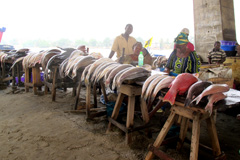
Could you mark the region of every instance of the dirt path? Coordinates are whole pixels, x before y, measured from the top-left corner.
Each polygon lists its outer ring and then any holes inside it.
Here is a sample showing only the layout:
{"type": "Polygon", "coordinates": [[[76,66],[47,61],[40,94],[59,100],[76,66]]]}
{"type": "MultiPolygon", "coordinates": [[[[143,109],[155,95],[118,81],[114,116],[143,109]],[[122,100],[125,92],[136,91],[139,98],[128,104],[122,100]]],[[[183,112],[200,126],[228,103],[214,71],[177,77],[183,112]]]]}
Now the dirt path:
{"type": "MultiPolygon", "coordinates": [[[[51,102],[51,95],[33,95],[32,90],[28,94],[23,91],[16,94],[9,93],[11,89],[9,86],[6,90],[0,90],[0,160],[7,160],[74,160],[135,160],[144,159],[147,152],[147,146],[154,141],[159,131],[158,129],[150,139],[143,135],[136,133],[135,140],[133,144],[129,146],[125,144],[125,137],[120,131],[116,129],[108,134],[106,134],[107,122],[106,117],[97,118],[96,120],[87,122],[84,114],[80,114],[64,113],[64,111],[69,110],[74,106],[74,98],[69,91],[65,93],[59,90],[57,92],[56,102],[51,102]]],[[[240,159],[239,151],[240,147],[240,122],[233,117],[223,114],[219,114],[217,125],[220,143],[229,159],[240,159]]],[[[170,147],[163,147],[162,149],[177,159],[188,159],[189,150],[189,146],[185,144],[185,148],[180,154],[170,147]]],[[[81,97],[84,98],[84,93],[81,93],[81,97]]]]}

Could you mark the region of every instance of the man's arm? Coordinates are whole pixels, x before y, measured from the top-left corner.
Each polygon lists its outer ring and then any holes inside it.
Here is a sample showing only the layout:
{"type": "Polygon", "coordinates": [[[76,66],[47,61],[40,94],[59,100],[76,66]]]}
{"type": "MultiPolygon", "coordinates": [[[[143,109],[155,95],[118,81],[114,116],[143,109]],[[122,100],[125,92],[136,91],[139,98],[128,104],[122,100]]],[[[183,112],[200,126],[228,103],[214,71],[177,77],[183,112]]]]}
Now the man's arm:
{"type": "Polygon", "coordinates": [[[116,51],[111,51],[109,55],[109,58],[112,58],[115,52],[116,51]]]}

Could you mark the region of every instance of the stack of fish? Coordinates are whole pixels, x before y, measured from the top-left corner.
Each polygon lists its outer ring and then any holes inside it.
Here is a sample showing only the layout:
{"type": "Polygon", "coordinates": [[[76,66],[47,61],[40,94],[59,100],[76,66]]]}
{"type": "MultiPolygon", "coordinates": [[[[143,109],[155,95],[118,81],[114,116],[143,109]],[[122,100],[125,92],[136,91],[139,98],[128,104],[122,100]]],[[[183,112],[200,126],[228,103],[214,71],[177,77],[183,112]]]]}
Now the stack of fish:
{"type": "Polygon", "coordinates": [[[202,97],[207,97],[208,101],[206,107],[205,105],[205,110],[209,112],[210,116],[212,114],[213,106],[213,104],[217,102],[226,98],[227,96],[223,94],[231,89],[229,87],[227,84],[212,84],[210,81],[207,85],[207,82],[198,82],[191,86],[191,87],[188,93],[187,98],[185,104],[185,106],[187,106],[196,101],[196,105],[197,104],[204,98],[202,97]],[[196,92],[191,92],[194,91],[196,92]]]}
{"type": "Polygon", "coordinates": [[[153,75],[148,78],[144,83],[142,89],[142,96],[145,100],[149,99],[148,103],[152,103],[159,91],[164,88],[169,88],[169,89],[163,99],[163,102],[169,102],[172,106],[175,102],[175,101],[177,94],[182,95],[186,94],[187,92],[185,103],[185,107],[190,106],[192,106],[195,101],[197,105],[202,99],[203,101],[203,97],[207,97],[208,101],[206,105],[205,106],[205,110],[212,114],[213,106],[213,104],[227,97],[223,94],[226,92],[230,89],[228,85],[224,84],[212,84],[212,82],[202,81],[198,79],[195,75],[187,73],[181,73],[183,74],[179,74],[176,78],[170,77],[172,76],[160,75],[153,75]]]}
{"type": "Polygon", "coordinates": [[[73,52],[74,56],[71,56],[63,61],[60,65],[59,68],[59,74],[61,78],[68,76],[73,79],[77,76],[78,71],[81,71],[86,68],[85,67],[94,62],[95,62],[95,58],[91,56],[83,56],[79,55],[77,56],[76,52],[73,52]]]}
{"type": "Polygon", "coordinates": [[[161,91],[163,89],[168,87],[175,78],[175,77],[164,75],[157,74],[150,76],[144,83],[142,88],[142,92],[141,97],[144,98],[145,101],[148,101],[148,103],[152,103],[154,100],[159,91],[161,91]]]}
{"type": "Polygon", "coordinates": [[[150,75],[150,71],[146,70],[145,68],[139,67],[135,67],[129,64],[122,64],[115,62],[111,59],[107,58],[102,58],[95,61],[95,62],[90,65],[86,67],[82,74],[81,81],[84,81],[86,85],[99,83],[101,81],[105,82],[105,87],[109,87],[113,90],[120,87],[122,83],[126,80],[131,80],[135,81],[139,80],[140,77],[142,81],[145,81],[150,75]]]}

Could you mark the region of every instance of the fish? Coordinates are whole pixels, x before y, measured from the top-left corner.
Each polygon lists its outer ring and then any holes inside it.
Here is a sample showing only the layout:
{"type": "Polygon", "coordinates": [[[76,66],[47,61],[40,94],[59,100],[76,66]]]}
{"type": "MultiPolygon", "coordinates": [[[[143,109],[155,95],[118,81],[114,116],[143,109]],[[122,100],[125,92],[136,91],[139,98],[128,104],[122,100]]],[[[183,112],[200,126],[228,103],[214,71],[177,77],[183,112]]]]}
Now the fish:
{"type": "Polygon", "coordinates": [[[83,69],[84,68],[90,64],[91,64],[95,62],[95,58],[91,56],[83,56],[83,58],[78,61],[73,67],[72,72],[72,77],[71,75],[72,79],[76,77],[77,76],[77,72],[79,69],[83,69]]]}
{"type": "Polygon", "coordinates": [[[226,84],[213,84],[209,86],[204,90],[203,91],[203,92],[196,97],[191,103],[193,103],[195,100],[197,105],[203,97],[209,95],[221,92],[226,92],[230,90],[230,87],[226,84]]]}
{"type": "Polygon", "coordinates": [[[23,61],[24,57],[19,57],[21,58],[16,59],[13,63],[10,69],[10,70],[19,62],[23,61]]]}
{"type": "Polygon", "coordinates": [[[163,79],[169,76],[165,75],[160,75],[160,76],[151,81],[149,85],[148,86],[148,87],[144,95],[145,96],[143,96],[145,101],[150,97],[156,85],[163,79]]]}
{"type": "Polygon", "coordinates": [[[43,69],[44,71],[46,67],[48,61],[52,56],[57,55],[61,53],[61,50],[57,49],[52,49],[50,50],[46,50],[43,54],[42,59],[41,57],[41,62],[40,63],[43,69]]]}
{"type": "Polygon", "coordinates": [[[107,67],[113,64],[117,64],[117,62],[105,62],[107,63],[103,63],[98,66],[95,70],[92,76],[91,77],[90,81],[93,82],[95,81],[96,76],[100,73],[107,67]]]}
{"type": "Polygon", "coordinates": [[[69,76],[70,71],[71,72],[74,65],[83,58],[83,56],[79,56],[77,57],[73,57],[71,58],[69,57],[68,63],[66,67],[64,72],[66,77],[68,74],[69,76]]]}
{"type": "Polygon", "coordinates": [[[84,81],[89,69],[90,68],[92,64],[90,64],[86,67],[85,68],[82,73],[80,81],[80,83],[84,81]]]}
{"type": "Polygon", "coordinates": [[[132,66],[132,67],[125,68],[121,70],[113,77],[112,82],[109,83],[109,85],[105,85],[108,87],[112,86],[111,87],[111,89],[114,90],[115,89],[115,85],[118,78],[119,76],[120,78],[121,74],[128,70],[132,68],[136,68],[132,66]],[[112,84],[111,86],[110,83],[112,84]]]}
{"type": "Polygon", "coordinates": [[[59,69],[59,75],[62,79],[63,78],[65,77],[65,73],[64,72],[68,63],[69,58],[67,58],[60,64],[59,69]]]}
{"type": "Polygon", "coordinates": [[[119,63],[114,63],[104,69],[101,73],[99,73],[95,79],[95,82],[93,83],[96,83],[102,80],[107,73],[111,71],[118,66],[122,64],[119,63]]]}
{"type": "Polygon", "coordinates": [[[124,72],[117,78],[115,83],[113,83],[112,88],[118,87],[119,88],[123,81],[131,76],[132,79],[147,75],[149,76],[151,73],[150,71],[145,69],[146,68],[140,67],[133,67],[131,68],[130,68],[124,72]]]}
{"type": "Polygon", "coordinates": [[[157,84],[154,88],[154,89],[151,96],[151,102],[153,102],[156,96],[161,89],[166,88],[171,84],[174,79],[175,81],[175,77],[173,76],[168,76],[164,78],[158,83],[157,84]]]}
{"type": "Polygon", "coordinates": [[[76,50],[72,51],[72,52],[69,57],[70,59],[74,58],[73,59],[77,57],[85,55],[84,54],[84,52],[80,50],[76,50]]]}
{"type": "Polygon", "coordinates": [[[87,86],[90,82],[90,78],[93,73],[98,66],[99,65],[103,63],[109,62],[113,62],[113,60],[109,58],[101,58],[97,60],[91,65],[91,67],[89,69],[88,73],[85,78],[85,83],[87,86]]]}
{"type": "Polygon", "coordinates": [[[175,102],[175,101],[177,94],[182,95],[187,91],[192,84],[198,81],[197,76],[196,78],[193,74],[187,73],[180,73],[169,86],[169,88],[170,88],[166,94],[163,99],[163,102],[169,102],[172,106],[175,102]]]}
{"type": "Polygon", "coordinates": [[[108,86],[109,86],[111,82],[115,76],[115,75],[121,71],[126,68],[133,67],[133,65],[129,64],[122,64],[120,65],[114,69],[107,75],[104,76],[105,85],[108,86]]]}
{"type": "Polygon", "coordinates": [[[151,82],[156,78],[161,75],[159,74],[155,74],[147,78],[142,87],[142,91],[141,96],[142,98],[143,96],[144,95],[146,91],[148,86],[150,83],[151,82]]]}
{"type": "Polygon", "coordinates": [[[190,105],[191,101],[200,94],[201,94],[203,90],[207,88],[208,86],[212,85],[212,82],[208,81],[198,81],[192,85],[191,86],[188,90],[187,96],[185,100],[184,106],[186,107],[190,105]]]}
{"type": "Polygon", "coordinates": [[[208,100],[209,100],[205,108],[205,111],[209,112],[210,116],[212,114],[213,106],[213,104],[221,100],[226,98],[228,96],[225,95],[221,92],[217,93],[216,93],[208,96],[208,100]]]}

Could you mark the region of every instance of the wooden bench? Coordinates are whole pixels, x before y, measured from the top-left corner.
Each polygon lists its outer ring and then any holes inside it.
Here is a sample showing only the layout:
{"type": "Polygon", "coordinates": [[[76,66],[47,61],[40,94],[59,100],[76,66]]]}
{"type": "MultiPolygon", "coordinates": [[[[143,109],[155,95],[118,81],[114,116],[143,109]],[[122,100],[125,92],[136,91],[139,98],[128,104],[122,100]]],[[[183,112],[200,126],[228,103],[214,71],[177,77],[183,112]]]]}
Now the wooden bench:
{"type": "Polygon", "coordinates": [[[130,134],[134,131],[137,131],[148,127],[149,118],[146,104],[144,100],[141,100],[141,105],[140,103],[142,116],[144,123],[142,126],[134,128],[134,122],[135,104],[135,100],[136,96],[140,96],[141,95],[142,87],[140,86],[125,85],[121,85],[115,105],[112,115],[108,118],[109,122],[107,131],[108,133],[111,129],[111,125],[113,124],[114,125],[126,133],[126,142],[127,144],[131,143],[132,139],[132,134],[130,134]],[[126,126],[123,125],[116,121],[116,120],[118,117],[121,105],[125,96],[127,96],[128,97],[127,114],[126,126]]]}
{"type": "MultiPolygon", "coordinates": [[[[179,140],[177,144],[177,149],[179,150],[182,148],[187,131],[188,127],[189,120],[193,120],[192,128],[191,145],[190,156],[190,160],[197,160],[198,158],[199,143],[200,131],[200,125],[203,120],[206,120],[208,132],[212,142],[212,147],[213,155],[219,159],[223,159],[226,157],[225,156],[221,151],[218,139],[217,132],[214,119],[214,115],[213,113],[210,117],[208,112],[205,112],[205,110],[200,108],[192,107],[184,107],[184,103],[176,101],[174,105],[171,108],[171,112],[168,118],[156,139],[153,145],[150,145],[148,154],[146,155],[145,160],[151,160],[156,154],[159,158],[172,159],[169,157],[163,152],[159,150],[158,149],[162,143],[168,132],[175,121],[180,119],[180,131],[179,140]]],[[[160,97],[161,101],[164,97],[160,97]]]]}

